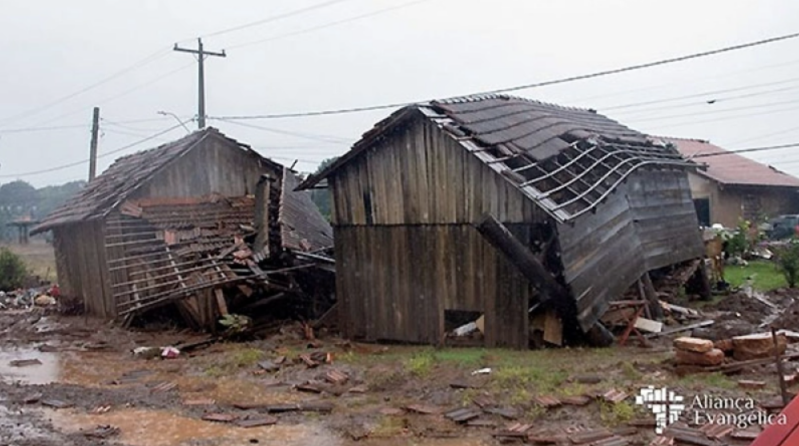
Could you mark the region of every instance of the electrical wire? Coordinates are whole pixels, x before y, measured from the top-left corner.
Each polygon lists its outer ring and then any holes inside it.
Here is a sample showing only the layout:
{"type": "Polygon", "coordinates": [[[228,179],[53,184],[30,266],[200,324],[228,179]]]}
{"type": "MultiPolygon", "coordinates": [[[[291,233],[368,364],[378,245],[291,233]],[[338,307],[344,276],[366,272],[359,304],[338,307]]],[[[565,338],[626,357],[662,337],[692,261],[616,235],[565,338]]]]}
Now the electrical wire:
{"type": "Polygon", "coordinates": [[[336,136],[310,133],[289,131],[285,130],[238,122],[220,118],[213,118],[209,117],[208,120],[215,120],[226,123],[249,128],[297,137],[325,142],[333,144],[349,145],[350,140],[336,136]]]}
{"type": "Polygon", "coordinates": [[[163,57],[170,52],[171,48],[160,50],[113,74],[77,91],[62,97],[54,101],[12,116],[0,119],[0,124],[4,124],[16,121],[39,113],[60,104],[109,82],[129,72],[149,64],[163,57]]]}
{"type": "Polygon", "coordinates": [[[626,122],[636,123],[656,120],[658,121],[697,116],[701,116],[745,110],[775,107],[775,106],[795,104],[799,103],[799,99],[793,99],[776,102],[771,102],[763,104],[755,104],[744,106],[729,108],[696,112],[677,114],[662,116],[645,116],[638,118],[634,116],[626,118],[626,122]]]}
{"type": "Polygon", "coordinates": [[[331,6],[351,0],[332,0],[328,1],[273,16],[262,19],[237,26],[199,36],[203,38],[217,36],[253,27],[291,17],[331,6]]]}
{"type": "MultiPolygon", "coordinates": [[[[548,86],[568,83],[644,69],[725,53],[791,39],[799,37],[799,32],[784,35],[696,53],[608,70],[573,76],[535,83],[526,84],[487,91],[478,94],[475,96],[505,93],[548,86]]],[[[289,113],[233,116],[220,116],[215,119],[236,120],[245,120],[291,118],[332,115],[355,113],[397,108],[426,102],[430,100],[404,102],[369,106],[289,113]]]]}
{"type": "Polygon", "coordinates": [[[246,47],[282,39],[294,36],[313,32],[351,22],[375,16],[389,12],[427,2],[432,0],[415,0],[413,1],[363,14],[324,24],[300,30],[271,37],[234,45],[228,47],[228,50],[246,47]]]}
{"type": "MultiPolygon", "coordinates": [[[[73,167],[79,166],[88,163],[90,159],[86,159],[81,161],[71,163],[40,170],[25,172],[17,174],[12,174],[0,175],[0,178],[17,178],[36,175],[58,171],[73,167]]],[[[129,144],[110,151],[105,152],[97,156],[97,159],[103,158],[126,150],[156,138],[182,126],[180,125],[175,125],[152,135],[129,144]]]]}

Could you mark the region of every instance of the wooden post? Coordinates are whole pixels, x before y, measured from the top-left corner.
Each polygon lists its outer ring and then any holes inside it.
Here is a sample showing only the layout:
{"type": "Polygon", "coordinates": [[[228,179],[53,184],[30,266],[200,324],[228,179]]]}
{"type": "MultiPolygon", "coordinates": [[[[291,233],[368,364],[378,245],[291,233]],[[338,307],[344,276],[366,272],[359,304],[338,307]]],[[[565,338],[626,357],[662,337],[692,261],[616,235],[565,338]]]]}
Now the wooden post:
{"type": "Polygon", "coordinates": [[[268,257],[270,249],[269,243],[270,237],[270,203],[271,199],[270,195],[273,179],[270,175],[263,175],[257,184],[255,197],[256,199],[255,224],[257,233],[253,251],[263,253],[268,257]]]}
{"type": "Polygon", "coordinates": [[[97,149],[99,136],[99,127],[100,111],[99,107],[94,107],[93,112],[93,117],[90,147],[90,156],[89,179],[90,183],[96,176],[97,149]]]}
{"type": "Polygon", "coordinates": [[[779,376],[779,382],[781,393],[782,399],[785,406],[789,405],[790,399],[784,377],[784,373],[782,361],[779,349],[779,344],[776,330],[772,326],[771,331],[774,344],[775,354],[775,358],[777,369],[779,376]]]}
{"type": "Polygon", "coordinates": [[[653,319],[660,320],[664,318],[663,310],[648,271],[642,275],[641,280],[646,299],[649,303],[649,309],[653,319]]]}
{"type": "Polygon", "coordinates": [[[541,303],[554,298],[568,298],[569,293],[544,266],[527,247],[522,244],[505,226],[490,215],[486,215],[483,220],[476,228],[487,241],[505,255],[531,283],[541,294],[540,301],[541,303]]]}

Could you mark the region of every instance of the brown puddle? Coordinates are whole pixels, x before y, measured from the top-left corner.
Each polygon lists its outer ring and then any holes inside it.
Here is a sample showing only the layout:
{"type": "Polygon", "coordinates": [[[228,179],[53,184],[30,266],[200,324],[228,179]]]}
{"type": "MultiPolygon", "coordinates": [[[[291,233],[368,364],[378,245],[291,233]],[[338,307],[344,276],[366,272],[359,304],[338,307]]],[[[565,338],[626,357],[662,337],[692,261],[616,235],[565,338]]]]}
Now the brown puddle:
{"type": "Polygon", "coordinates": [[[188,444],[193,441],[202,440],[203,445],[294,445],[309,445],[332,446],[341,444],[339,437],[314,423],[307,423],[300,425],[277,425],[246,429],[223,423],[218,423],[185,417],[165,411],[124,409],[102,414],[84,414],[71,411],[45,411],[44,415],[49,418],[57,429],[67,432],[76,432],[80,430],[91,430],[100,425],[111,425],[119,428],[121,432],[118,440],[126,445],[137,446],[176,446],[188,444]]]}
{"type": "Polygon", "coordinates": [[[61,368],[60,359],[57,354],[41,352],[35,349],[25,348],[5,348],[0,350],[0,380],[7,382],[19,382],[34,385],[48,384],[58,380],[61,368]],[[22,366],[15,366],[11,365],[12,361],[17,361],[20,360],[37,360],[41,363],[22,366]]]}

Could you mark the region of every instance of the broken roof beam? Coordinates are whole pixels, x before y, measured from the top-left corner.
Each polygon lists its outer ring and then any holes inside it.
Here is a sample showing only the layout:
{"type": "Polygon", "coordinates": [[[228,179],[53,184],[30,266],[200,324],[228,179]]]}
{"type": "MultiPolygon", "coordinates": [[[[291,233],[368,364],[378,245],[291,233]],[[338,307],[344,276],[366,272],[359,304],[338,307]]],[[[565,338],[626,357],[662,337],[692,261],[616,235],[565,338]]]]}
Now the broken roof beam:
{"type": "Polygon", "coordinates": [[[505,226],[491,215],[486,215],[476,228],[487,241],[506,256],[542,295],[540,301],[542,303],[552,299],[569,298],[569,292],[563,287],[530,250],[523,245],[505,226]]]}

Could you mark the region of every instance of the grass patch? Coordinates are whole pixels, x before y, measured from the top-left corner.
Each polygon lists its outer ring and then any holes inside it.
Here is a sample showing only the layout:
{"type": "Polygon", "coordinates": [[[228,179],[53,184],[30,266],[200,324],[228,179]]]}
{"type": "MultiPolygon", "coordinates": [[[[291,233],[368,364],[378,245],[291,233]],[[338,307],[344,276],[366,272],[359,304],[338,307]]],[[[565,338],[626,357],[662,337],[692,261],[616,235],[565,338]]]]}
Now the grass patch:
{"type": "Polygon", "coordinates": [[[752,284],[754,289],[764,292],[779,288],[783,288],[788,286],[784,276],[775,263],[763,260],[754,260],[749,262],[747,266],[726,266],[724,270],[724,276],[726,281],[734,287],[741,287],[745,285],[748,278],[752,278],[752,284]]]}
{"type": "Polygon", "coordinates": [[[568,377],[566,371],[550,368],[545,366],[531,365],[525,366],[513,365],[511,366],[499,367],[493,374],[493,380],[495,384],[504,389],[523,387],[532,387],[536,390],[542,392],[549,392],[553,391],[564,383],[568,377]]]}
{"type": "Polygon", "coordinates": [[[398,417],[382,416],[377,424],[370,434],[375,437],[390,438],[399,436],[405,428],[405,425],[403,419],[398,417]]]}
{"type": "Polygon", "coordinates": [[[717,372],[718,373],[702,374],[694,374],[688,375],[680,379],[679,383],[684,386],[694,389],[719,388],[722,389],[738,389],[737,381],[731,379],[725,375],[717,372]]]}
{"type": "Polygon", "coordinates": [[[622,372],[625,377],[630,380],[639,380],[643,376],[641,372],[635,368],[634,364],[630,362],[623,362],[621,366],[622,372]]]}
{"type": "Polygon", "coordinates": [[[223,368],[217,365],[213,365],[204,370],[204,374],[209,377],[214,378],[219,378],[224,376],[228,373],[223,368]]]}
{"type": "Polygon", "coordinates": [[[231,353],[229,356],[228,363],[233,367],[238,368],[254,366],[256,364],[264,357],[264,351],[254,348],[243,348],[231,353]]]}
{"type": "Polygon", "coordinates": [[[405,361],[404,366],[406,372],[418,377],[423,377],[428,375],[431,371],[435,363],[436,359],[432,351],[428,350],[423,350],[423,351],[416,353],[405,361]]]}
{"type": "Polygon", "coordinates": [[[626,401],[623,401],[616,404],[606,403],[608,402],[602,402],[600,406],[600,417],[603,423],[610,426],[616,426],[628,422],[635,416],[636,412],[635,407],[626,401]]]}

